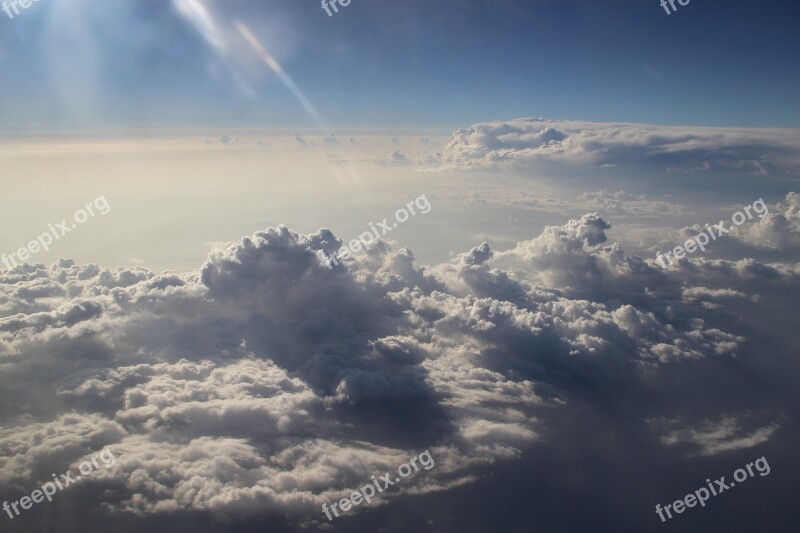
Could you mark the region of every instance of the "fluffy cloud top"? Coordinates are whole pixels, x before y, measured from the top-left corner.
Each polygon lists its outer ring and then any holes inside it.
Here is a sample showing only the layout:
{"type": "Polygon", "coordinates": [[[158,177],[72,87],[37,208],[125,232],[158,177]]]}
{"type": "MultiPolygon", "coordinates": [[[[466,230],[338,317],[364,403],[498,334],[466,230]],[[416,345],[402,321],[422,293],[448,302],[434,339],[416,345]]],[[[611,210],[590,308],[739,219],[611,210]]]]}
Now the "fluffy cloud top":
{"type": "MultiPolygon", "coordinates": [[[[621,391],[642,388],[667,367],[736,357],[747,337],[718,304],[753,299],[758,290],[797,286],[797,268],[756,263],[694,260],[665,271],[649,260],[627,255],[618,243],[608,243],[609,223],[597,214],[586,214],[499,253],[484,243],[444,264],[420,268],[409,249],[394,250],[384,243],[329,270],[325,260],[341,243],[328,229],[304,236],[282,226],[266,230],[212,253],[196,272],[156,274],[140,268],[110,270],[65,260],[51,266],[29,265],[0,273],[0,410],[4,430],[0,445],[0,488],[21,490],[47,480],[41,472],[61,471],[106,446],[119,458],[114,468],[99,473],[84,485],[105,489],[102,498],[86,504],[135,515],[204,511],[220,518],[274,513],[302,525],[321,520],[320,505],[346,496],[357,487],[428,448],[438,466],[406,481],[372,505],[384,505],[401,495],[440,492],[475,481],[486,464],[518,460],[542,437],[548,421],[563,408],[604,388],[621,391]]],[[[663,428],[662,447],[690,441],[710,455],[765,442],[777,425],[741,438],[735,429],[716,430],[679,421],[663,428]]],[[[560,143],[566,138],[549,130],[511,143],[560,143]]],[[[649,433],[648,417],[641,413],[636,426],[649,433]]],[[[796,205],[785,212],[796,217],[796,205]]]]}
{"type": "Polygon", "coordinates": [[[670,127],[636,124],[551,120],[539,118],[520,118],[516,120],[481,123],[456,131],[442,153],[436,159],[438,164],[433,168],[452,169],[487,169],[510,168],[546,163],[574,165],[584,167],[645,166],[671,172],[737,172],[760,176],[797,177],[796,166],[800,143],[796,130],[670,127]]]}

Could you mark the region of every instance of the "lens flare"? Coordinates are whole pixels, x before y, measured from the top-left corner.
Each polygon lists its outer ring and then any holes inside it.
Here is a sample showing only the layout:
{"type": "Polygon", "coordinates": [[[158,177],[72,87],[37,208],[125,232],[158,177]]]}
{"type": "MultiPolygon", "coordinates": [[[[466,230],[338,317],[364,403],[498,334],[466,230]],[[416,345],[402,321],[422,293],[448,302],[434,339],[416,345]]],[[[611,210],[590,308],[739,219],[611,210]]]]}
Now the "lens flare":
{"type": "Polygon", "coordinates": [[[309,114],[321,127],[328,129],[321,117],[314,107],[291,78],[269,52],[264,47],[258,39],[246,25],[237,20],[236,25],[239,32],[262,60],[278,77],[284,84],[294,95],[309,114]]]}

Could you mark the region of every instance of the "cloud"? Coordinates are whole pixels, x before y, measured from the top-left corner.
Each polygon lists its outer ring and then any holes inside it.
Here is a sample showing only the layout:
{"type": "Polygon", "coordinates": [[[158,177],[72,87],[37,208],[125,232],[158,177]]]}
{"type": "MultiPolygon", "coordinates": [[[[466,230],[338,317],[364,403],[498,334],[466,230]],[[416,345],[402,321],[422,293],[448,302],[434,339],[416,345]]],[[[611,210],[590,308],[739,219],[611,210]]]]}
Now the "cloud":
{"type": "Polygon", "coordinates": [[[323,137],[320,141],[320,143],[324,146],[338,146],[341,144],[339,140],[335,138],[335,134],[331,134],[330,136],[323,137]]]}
{"type": "Polygon", "coordinates": [[[225,135],[218,139],[218,143],[225,145],[238,144],[240,140],[236,137],[232,137],[225,135]]]}
{"type": "Polygon", "coordinates": [[[767,441],[781,427],[777,421],[760,427],[757,426],[749,430],[742,427],[744,421],[751,425],[753,416],[736,416],[724,415],[716,422],[707,419],[702,421],[699,425],[687,428],[681,419],[668,420],[662,419],[649,421],[653,430],[662,433],[660,438],[661,442],[669,446],[680,446],[693,451],[689,453],[705,456],[715,455],[720,453],[755,447],[767,441]]]}
{"type": "Polygon", "coordinates": [[[800,216],[798,212],[800,205],[800,198],[795,192],[789,192],[782,201],[774,205],[759,205],[760,213],[751,207],[738,205],[723,207],[719,211],[705,216],[705,220],[699,219],[697,223],[670,231],[663,230],[652,232],[644,239],[644,246],[657,251],[671,250],[702,233],[707,233],[706,225],[713,225],[722,221],[728,233],[711,241],[703,255],[728,259],[743,257],[752,257],[762,261],[797,261],[800,257],[800,216]],[[743,223],[737,226],[732,220],[736,212],[741,212],[743,223]],[[748,219],[744,206],[751,211],[748,219]]]}
{"type": "MultiPolygon", "coordinates": [[[[156,274],[140,267],[111,269],[64,260],[52,265],[28,265],[0,273],[0,407],[0,491],[33,487],[51,472],[62,471],[105,446],[117,456],[115,467],[97,472],[86,485],[102,493],[101,499],[86,497],[81,505],[127,516],[152,516],[204,512],[219,520],[268,515],[286,517],[291,523],[320,526],[321,508],[428,448],[438,466],[406,481],[374,503],[377,508],[413,494],[447,494],[454,488],[480,483],[485,466],[524,461],[534,447],[559,442],[563,414],[614,398],[643,395],[652,387],[668,386],[671,368],[705,368],[741,357],[748,339],[739,320],[725,312],[725,303],[766,300],[792,303],[798,275],[795,265],[764,265],[753,260],[685,262],[667,271],[608,242],[609,221],[591,212],[498,252],[484,242],[441,265],[418,266],[410,249],[395,249],[382,242],[329,270],[325,261],[342,243],[329,229],[303,235],[279,225],[213,251],[195,272],[156,274]]],[[[626,437],[639,440],[653,431],[653,420],[679,420],[657,428],[665,451],[684,443],[708,455],[769,442],[778,426],[742,430],[737,418],[709,424],[646,402],[628,407],[626,437]]],[[[603,202],[621,197],[598,193],[603,202]]]]}
{"type": "Polygon", "coordinates": [[[387,158],[378,158],[374,160],[377,164],[384,165],[404,165],[412,163],[407,157],[398,150],[396,150],[389,154],[387,158]]]}
{"type": "MultiPolygon", "coordinates": [[[[334,133],[328,136],[317,137],[311,136],[304,136],[296,132],[293,135],[293,143],[300,146],[307,146],[307,145],[323,147],[328,147],[341,146],[342,143],[336,137],[334,133]]],[[[353,144],[354,139],[351,136],[350,141],[353,144]]]]}
{"type": "Polygon", "coordinates": [[[350,159],[344,158],[335,154],[329,154],[329,158],[333,161],[341,163],[353,162],[372,163],[383,166],[400,166],[412,164],[412,161],[408,159],[406,155],[402,154],[399,150],[395,150],[385,157],[350,159]]]}
{"type": "Polygon", "coordinates": [[[572,197],[536,191],[506,191],[498,190],[466,193],[453,193],[451,196],[469,205],[486,205],[555,213],[567,215],[578,210],[599,212],[602,216],[620,218],[661,218],[667,216],[685,215],[693,212],[687,207],[677,203],[654,199],[645,195],[635,195],[622,191],[610,192],[603,190],[587,192],[572,197]]]}
{"type": "Polygon", "coordinates": [[[646,168],[671,173],[733,173],[777,177],[795,177],[799,144],[797,131],[773,129],[697,128],[553,120],[538,118],[519,118],[512,121],[481,123],[454,132],[438,161],[437,169],[470,169],[483,170],[523,168],[543,164],[590,168],[646,168]]]}

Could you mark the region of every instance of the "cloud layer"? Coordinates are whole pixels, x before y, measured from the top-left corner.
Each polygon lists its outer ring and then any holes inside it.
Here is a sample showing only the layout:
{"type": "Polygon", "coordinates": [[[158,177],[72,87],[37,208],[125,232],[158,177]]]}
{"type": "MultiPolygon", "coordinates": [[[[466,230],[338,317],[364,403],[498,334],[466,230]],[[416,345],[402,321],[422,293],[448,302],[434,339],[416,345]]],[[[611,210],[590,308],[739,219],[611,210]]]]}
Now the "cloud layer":
{"type": "Polygon", "coordinates": [[[534,165],[567,165],[579,167],[604,168],[614,167],[655,169],[670,173],[736,173],[748,175],[797,178],[798,135],[796,130],[674,127],[619,123],[600,123],[532,118],[520,118],[515,120],[480,123],[454,132],[449,143],[437,157],[435,169],[487,169],[522,168],[534,165]]]}
{"type": "MultiPolygon", "coordinates": [[[[0,496],[27,490],[105,446],[118,457],[113,469],[98,472],[85,484],[101,495],[83,500],[86,507],[141,517],[205,511],[218,520],[268,515],[283,516],[295,527],[325,521],[319,509],[428,448],[437,466],[405,481],[372,505],[382,506],[405,494],[443,494],[481,479],[488,465],[519,461],[537,444],[556,438],[552,426],[563,410],[602,398],[635,396],[664,385],[671,370],[691,363],[699,368],[740,357],[748,340],[742,324],[721,305],[732,302],[748,305],[765,293],[787,305],[799,284],[797,265],[717,260],[684,261],[667,271],[608,242],[609,223],[597,214],[587,214],[498,253],[485,242],[441,265],[417,266],[411,251],[381,243],[329,270],[324,261],[342,242],[327,229],[305,236],[280,225],[212,252],[196,272],[156,274],[138,267],[112,270],[65,260],[51,266],[28,265],[0,274],[0,412],[4,432],[0,442],[0,496]]],[[[780,428],[780,412],[768,410],[752,415],[717,410],[707,416],[648,405],[631,410],[632,432],[667,451],[683,441],[702,450],[685,454],[707,456],[766,443],[780,428]],[[739,427],[745,420],[759,427],[749,433],[739,427]],[[707,418],[722,417],[718,427],[707,418]]]]}

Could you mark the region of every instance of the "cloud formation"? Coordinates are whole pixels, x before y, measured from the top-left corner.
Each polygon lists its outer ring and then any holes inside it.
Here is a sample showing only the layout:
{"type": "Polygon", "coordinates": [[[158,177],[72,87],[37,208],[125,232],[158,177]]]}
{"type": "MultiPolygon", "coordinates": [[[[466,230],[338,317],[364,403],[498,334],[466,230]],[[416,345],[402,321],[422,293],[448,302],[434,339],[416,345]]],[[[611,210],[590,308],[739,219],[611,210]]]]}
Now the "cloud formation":
{"type": "Polygon", "coordinates": [[[617,123],[596,123],[580,121],[551,120],[540,118],[520,118],[515,120],[479,123],[455,132],[432,168],[489,170],[522,168],[547,164],[595,168],[647,168],[672,173],[737,173],[765,177],[797,178],[797,154],[800,148],[797,131],[776,129],[693,128],[617,123]]]}
{"type": "MultiPolygon", "coordinates": [[[[342,243],[327,229],[303,235],[280,225],[213,252],[195,272],[156,274],[140,267],[111,269],[64,260],[51,266],[27,265],[0,273],[0,411],[4,431],[0,444],[0,493],[33,486],[51,471],[60,471],[107,446],[118,458],[114,468],[100,472],[84,485],[102,491],[101,499],[86,498],[83,505],[132,516],[153,516],[182,512],[206,512],[220,520],[263,515],[285,516],[294,525],[317,523],[321,504],[341,498],[374,476],[394,469],[410,455],[429,448],[437,467],[411,479],[372,504],[381,507],[404,494],[443,493],[478,481],[486,465],[518,461],[537,444],[555,437],[548,428],[561,411],[610,390],[615,395],[640,394],[681,364],[705,366],[740,356],[747,340],[740,323],[724,311],[723,303],[757,301],[758,291],[780,292],[799,285],[797,265],[769,265],[751,261],[686,261],[667,271],[608,242],[609,222],[592,212],[498,253],[485,242],[439,266],[417,266],[412,252],[381,243],[329,270],[325,261],[342,243]]],[[[700,455],[714,455],[768,441],[781,425],[773,421],[744,436],[731,418],[722,418],[721,426],[650,406],[633,410],[633,434],[648,435],[658,428],[664,450],[684,442],[701,448],[700,455]]],[[[547,131],[539,140],[550,142],[559,136],[547,131]]]]}

